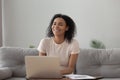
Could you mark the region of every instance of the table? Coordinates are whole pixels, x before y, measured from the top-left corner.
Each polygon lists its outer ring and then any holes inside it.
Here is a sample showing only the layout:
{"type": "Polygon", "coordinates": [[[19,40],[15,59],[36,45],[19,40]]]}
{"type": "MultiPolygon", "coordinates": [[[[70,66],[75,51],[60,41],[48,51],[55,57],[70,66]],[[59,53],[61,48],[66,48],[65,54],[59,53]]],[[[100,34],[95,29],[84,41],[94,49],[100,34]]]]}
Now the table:
{"type": "Polygon", "coordinates": [[[63,78],[61,79],[26,79],[29,80],[71,80],[67,78],[63,78]]]}
{"type": "MultiPolygon", "coordinates": [[[[73,79],[63,78],[61,79],[27,79],[30,80],[71,80],[73,79]]],[[[98,80],[102,78],[98,78],[96,79],[84,79],[87,80],[98,80]]],[[[80,79],[75,79],[78,80],[82,80],[80,79]]]]}
{"type": "MultiPolygon", "coordinates": [[[[67,78],[64,78],[60,79],[25,79],[28,80],[74,80],[72,79],[67,78]]],[[[95,76],[96,79],[73,79],[76,80],[98,80],[104,78],[101,76],[95,76]]]]}

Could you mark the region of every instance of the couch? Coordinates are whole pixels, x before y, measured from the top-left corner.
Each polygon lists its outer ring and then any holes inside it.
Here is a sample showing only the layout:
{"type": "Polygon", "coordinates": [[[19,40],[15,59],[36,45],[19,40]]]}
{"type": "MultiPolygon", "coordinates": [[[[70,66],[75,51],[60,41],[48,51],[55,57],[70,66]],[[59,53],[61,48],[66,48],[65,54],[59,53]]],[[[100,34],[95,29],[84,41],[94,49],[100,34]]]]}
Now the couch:
{"type": "Polygon", "coordinates": [[[32,48],[26,48],[12,47],[1,47],[0,50],[0,80],[4,80],[2,79],[7,80],[26,80],[25,77],[26,76],[25,72],[26,74],[25,69],[25,58],[24,60],[25,56],[29,56],[27,55],[32,56],[30,55],[38,56],[38,52],[39,53],[36,49],[32,48]]]}
{"type": "MultiPolygon", "coordinates": [[[[102,80],[120,80],[120,49],[115,48],[113,49],[80,49],[80,54],[79,52],[78,58],[75,69],[74,73],[79,74],[84,74],[94,76],[101,76],[105,78],[101,79],[102,80]]],[[[25,56],[38,56],[39,51],[38,53],[37,49],[33,48],[26,48],[10,47],[1,47],[0,50],[0,80],[26,80],[25,78],[26,74],[25,69],[25,59],[24,61],[25,56]]]]}
{"type": "Polygon", "coordinates": [[[78,55],[78,59],[76,65],[76,74],[85,74],[93,76],[101,76],[104,78],[100,80],[120,80],[120,48],[114,48],[112,49],[82,49],[80,50],[80,54],[78,55]]]}

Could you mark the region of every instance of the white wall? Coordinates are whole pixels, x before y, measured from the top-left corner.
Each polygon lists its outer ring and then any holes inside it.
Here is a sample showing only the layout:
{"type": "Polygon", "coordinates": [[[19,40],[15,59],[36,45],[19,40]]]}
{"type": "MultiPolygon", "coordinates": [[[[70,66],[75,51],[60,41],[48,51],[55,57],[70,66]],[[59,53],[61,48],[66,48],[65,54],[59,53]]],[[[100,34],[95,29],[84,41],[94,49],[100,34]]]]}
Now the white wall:
{"type": "Polygon", "coordinates": [[[28,47],[32,44],[33,45],[38,46],[40,40],[45,37],[45,32],[50,20],[53,15],[57,13],[61,13],[66,14],[73,18],[76,23],[77,27],[77,32],[76,39],[79,41],[81,49],[82,48],[90,48],[89,44],[92,39],[97,39],[101,41],[105,44],[107,48],[119,48],[120,46],[119,42],[120,40],[120,15],[120,0],[3,0],[4,2],[4,7],[3,5],[4,11],[4,19],[3,17],[4,24],[3,29],[4,27],[4,33],[3,31],[4,37],[4,43],[3,41],[4,46],[9,46],[28,47]]]}
{"type": "Polygon", "coordinates": [[[0,1],[0,48],[2,45],[2,5],[1,0],[0,1]]]}

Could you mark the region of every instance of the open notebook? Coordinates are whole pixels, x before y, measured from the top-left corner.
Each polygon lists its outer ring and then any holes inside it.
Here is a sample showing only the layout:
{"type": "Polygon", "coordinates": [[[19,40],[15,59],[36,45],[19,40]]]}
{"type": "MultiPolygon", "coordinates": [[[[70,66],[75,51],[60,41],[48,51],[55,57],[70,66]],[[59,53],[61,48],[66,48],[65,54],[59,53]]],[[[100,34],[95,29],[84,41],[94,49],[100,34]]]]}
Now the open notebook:
{"type": "Polygon", "coordinates": [[[103,78],[104,77],[98,76],[94,77],[89,75],[85,75],[73,74],[67,74],[69,75],[65,75],[63,76],[71,79],[74,80],[94,80],[103,78]]]}

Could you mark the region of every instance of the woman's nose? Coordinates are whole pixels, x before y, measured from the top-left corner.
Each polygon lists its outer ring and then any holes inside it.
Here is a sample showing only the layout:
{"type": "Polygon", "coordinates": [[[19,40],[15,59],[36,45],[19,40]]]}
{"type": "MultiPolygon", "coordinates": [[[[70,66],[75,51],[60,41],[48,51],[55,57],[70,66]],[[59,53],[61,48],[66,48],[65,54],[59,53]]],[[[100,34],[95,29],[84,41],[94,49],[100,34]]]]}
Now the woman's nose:
{"type": "Polygon", "coordinates": [[[57,28],[60,26],[58,25],[53,26],[56,28],[57,28]]]}

